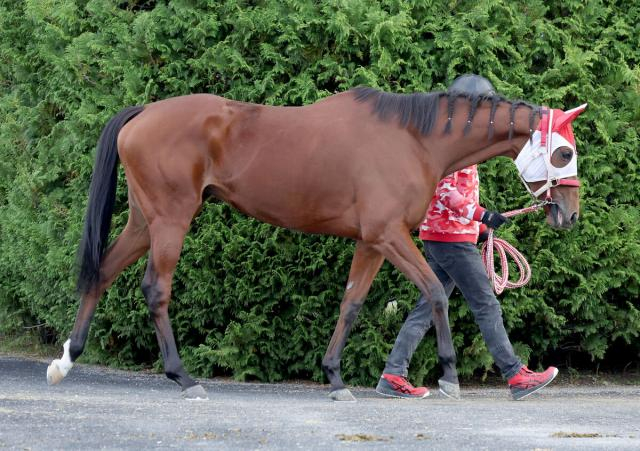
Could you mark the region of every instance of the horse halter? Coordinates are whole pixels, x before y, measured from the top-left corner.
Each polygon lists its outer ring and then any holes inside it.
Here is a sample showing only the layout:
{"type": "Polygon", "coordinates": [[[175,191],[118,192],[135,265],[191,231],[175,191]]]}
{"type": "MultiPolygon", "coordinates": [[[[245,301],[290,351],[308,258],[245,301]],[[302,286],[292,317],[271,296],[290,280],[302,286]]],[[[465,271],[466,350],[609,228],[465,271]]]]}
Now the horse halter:
{"type": "Polygon", "coordinates": [[[542,112],[542,118],[537,130],[533,133],[515,160],[520,176],[527,190],[537,202],[539,196],[546,191],[545,203],[552,203],[551,188],[558,186],[565,186],[580,187],[580,181],[568,178],[577,176],[577,153],[571,123],[575,118],[585,110],[587,103],[566,112],[561,110],[547,109],[542,112]],[[573,153],[570,161],[562,167],[556,167],[551,162],[551,158],[554,152],[560,147],[566,147],[571,149],[573,153]],[[530,188],[529,182],[546,181],[536,192],[530,188]]]}

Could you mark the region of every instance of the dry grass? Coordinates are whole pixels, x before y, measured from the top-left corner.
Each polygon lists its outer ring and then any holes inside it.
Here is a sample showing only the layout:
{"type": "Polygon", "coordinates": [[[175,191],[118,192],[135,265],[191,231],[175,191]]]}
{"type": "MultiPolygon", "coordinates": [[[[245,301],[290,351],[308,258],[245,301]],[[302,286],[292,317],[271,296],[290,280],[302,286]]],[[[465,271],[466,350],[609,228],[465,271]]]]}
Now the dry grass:
{"type": "Polygon", "coordinates": [[[384,441],[390,441],[393,437],[385,437],[367,434],[337,434],[336,436],[339,440],[347,442],[363,442],[384,441]]]}

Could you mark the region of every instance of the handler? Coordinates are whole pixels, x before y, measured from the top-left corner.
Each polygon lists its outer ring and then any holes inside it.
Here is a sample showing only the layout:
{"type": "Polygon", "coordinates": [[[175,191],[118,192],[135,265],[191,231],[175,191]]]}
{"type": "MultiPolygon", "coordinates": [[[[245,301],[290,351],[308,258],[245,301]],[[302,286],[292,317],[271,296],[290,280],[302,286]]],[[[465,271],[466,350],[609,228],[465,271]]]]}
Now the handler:
{"type": "MultiPolygon", "coordinates": [[[[479,205],[479,185],[477,167],[473,165],[449,175],[440,181],[427,211],[426,219],[420,228],[420,238],[423,242],[428,263],[442,284],[448,297],[456,286],[460,289],[474,315],[485,342],[503,376],[507,380],[513,399],[519,400],[541,389],[553,380],[559,371],[552,366],[542,373],[531,372],[515,354],[504,326],[500,304],[496,299],[476,245],[481,225],[496,229],[508,220],[497,212],[487,210],[479,205]]],[[[417,346],[432,323],[432,305],[421,296],[400,331],[376,389],[382,395],[405,398],[424,398],[430,394],[427,387],[413,387],[407,380],[409,362],[417,346]]],[[[457,78],[448,91],[482,95],[496,94],[488,79],[475,75],[465,75],[457,78]]]]}

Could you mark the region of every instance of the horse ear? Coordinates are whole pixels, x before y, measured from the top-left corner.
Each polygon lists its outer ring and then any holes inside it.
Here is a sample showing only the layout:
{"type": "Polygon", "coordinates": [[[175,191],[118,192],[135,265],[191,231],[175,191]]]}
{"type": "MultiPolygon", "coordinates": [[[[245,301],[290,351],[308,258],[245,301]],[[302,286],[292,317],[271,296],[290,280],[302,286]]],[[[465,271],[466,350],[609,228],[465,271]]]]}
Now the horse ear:
{"type": "Polygon", "coordinates": [[[554,129],[560,129],[564,126],[570,123],[583,112],[584,112],[588,104],[586,103],[580,106],[566,111],[555,121],[554,129]]]}

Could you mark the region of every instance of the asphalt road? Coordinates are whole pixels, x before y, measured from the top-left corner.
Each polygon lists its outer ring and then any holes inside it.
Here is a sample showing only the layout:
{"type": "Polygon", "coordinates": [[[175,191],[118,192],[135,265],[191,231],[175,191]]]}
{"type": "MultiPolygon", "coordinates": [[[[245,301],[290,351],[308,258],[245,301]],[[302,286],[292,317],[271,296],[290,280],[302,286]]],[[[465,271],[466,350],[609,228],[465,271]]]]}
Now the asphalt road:
{"type": "Polygon", "coordinates": [[[45,378],[47,362],[0,356],[0,449],[151,449],[155,448],[252,449],[348,449],[523,450],[605,450],[640,449],[640,386],[608,386],[590,387],[550,386],[540,394],[520,402],[511,401],[506,389],[462,388],[463,401],[452,401],[435,394],[423,400],[401,400],[378,397],[372,389],[352,389],[358,401],[354,403],[337,403],[328,399],[326,386],[307,384],[273,384],[239,383],[222,380],[201,380],[210,397],[205,401],[184,401],[177,386],[160,375],[118,371],[96,366],[76,365],[60,386],[48,387],[45,378]]]}

